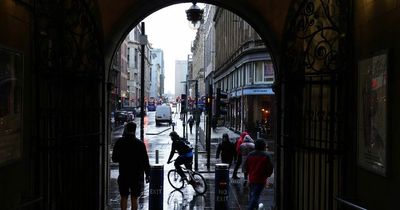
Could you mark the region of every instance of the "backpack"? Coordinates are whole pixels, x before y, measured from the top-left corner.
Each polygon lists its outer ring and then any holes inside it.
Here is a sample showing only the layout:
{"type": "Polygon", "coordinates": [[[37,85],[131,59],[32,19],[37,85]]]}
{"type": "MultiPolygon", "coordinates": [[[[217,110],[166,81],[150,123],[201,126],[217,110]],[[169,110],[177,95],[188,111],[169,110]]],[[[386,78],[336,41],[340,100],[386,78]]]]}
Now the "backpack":
{"type": "Polygon", "coordinates": [[[179,142],[179,146],[178,151],[180,153],[186,153],[192,151],[193,147],[192,146],[188,140],[184,138],[180,138],[179,142]]]}

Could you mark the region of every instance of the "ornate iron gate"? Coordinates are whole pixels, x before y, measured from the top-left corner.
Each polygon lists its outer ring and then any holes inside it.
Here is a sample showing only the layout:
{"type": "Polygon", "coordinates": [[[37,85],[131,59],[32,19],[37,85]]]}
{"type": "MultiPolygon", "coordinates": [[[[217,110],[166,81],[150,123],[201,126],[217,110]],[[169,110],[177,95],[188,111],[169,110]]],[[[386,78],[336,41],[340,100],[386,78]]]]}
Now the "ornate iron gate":
{"type": "Polygon", "coordinates": [[[281,209],[320,210],[330,210],[339,208],[334,201],[334,197],[341,194],[343,190],[343,179],[344,167],[343,162],[346,158],[344,151],[344,100],[344,78],[346,67],[346,58],[348,47],[346,40],[347,25],[350,19],[349,15],[350,1],[303,0],[294,4],[284,43],[285,49],[280,68],[278,92],[280,96],[280,117],[279,122],[281,126],[278,141],[278,174],[280,183],[278,191],[278,204],[281,209]]]}
{"type": "Polygon", "coordinates": [[[36,92],[32,95],[36,97],[36,123],[34,127],[37,149],[37,182],[37,192],[43,197],[43,201],[36,209],[101,209],[104,183],[104,178],[105,136],[105,107],[104,64],[99,25],[95,17],[96,5],[92,0],[36,0],[33,7],[34,21],[34,49],[35,61],[34,69],[36,92]]]}

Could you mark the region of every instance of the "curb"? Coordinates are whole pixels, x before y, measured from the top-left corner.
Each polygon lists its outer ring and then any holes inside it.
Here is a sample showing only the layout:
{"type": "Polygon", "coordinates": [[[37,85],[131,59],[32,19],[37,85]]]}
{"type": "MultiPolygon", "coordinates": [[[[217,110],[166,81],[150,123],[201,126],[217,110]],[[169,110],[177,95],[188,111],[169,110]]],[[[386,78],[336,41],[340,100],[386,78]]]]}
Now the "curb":
{"type": "Polygon", "coordinates": [[[158,135],[172,128],[168,128],[166,129],[161,131],[157,133],[144,133],[147,135],[158,135]]]}

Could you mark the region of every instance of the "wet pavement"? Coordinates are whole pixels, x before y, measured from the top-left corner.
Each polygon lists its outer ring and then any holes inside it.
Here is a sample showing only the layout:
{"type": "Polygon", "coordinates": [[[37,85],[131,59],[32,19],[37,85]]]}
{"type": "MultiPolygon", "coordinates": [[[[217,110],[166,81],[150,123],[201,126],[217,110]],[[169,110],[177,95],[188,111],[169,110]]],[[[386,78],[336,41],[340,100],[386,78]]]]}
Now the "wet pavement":
{"type": "MultiPolygon", "coordinates": [[[[203,195],[197,195],[191,186],[187,186],[180,190],[176,190],[168,183],[167,176],[168,171],[174,168],[173,164],[166,164],[172,143],[169,137],[169,133],[173,130],[168,125],[156,126],[153,119],[155,114],[149,111],[145,125],[145,142],[149,156],[150,164],[156,164],[156,150],[158,150],[158,156],[159,164],[164,164],[163,202],[163,208],[167,210],[206,209],[214,209],[215,195],[215,164],[220,163],[218,159],[215,158],[216,148],[221,138],[223,133],[227,133],[232,140],[237,139],[239,135],[224,127],[219,127],[211,132],[211,147],[210,170],[207,169],[207,159],[204,142],[199,139],[198,149],[199,153],[198,158],[198,169],[207,181],[207,192],[203,195]]],[[[230,179],[229,197],[228,204],[230,209],[247,209],[249,188],[247,185],[243,185],[243,178],[236,180],[230,179]]],[[[119,195],[117,182],[118,172],[118,164],[110,162],[110,169],[108,210],[115,210],[119,209],[119,203],[120,199],[119,195]]],[[[274,204],[274,190],[272,184],[269,187],[264,189],[260,201],[264,205],[264,209],[273,209],[274,204]]],[[[139,209],[149,209],[149,184],[144,184],[144,193],[139,199],[139,209]]],[[[179,118],[179,115],[174,115],[174,122],[176,122],[175,130],[181,137],[183,134],[182,122],[179,118]]],[[[188,134],[189,141],[195,146],[195,129],[193,126],[193,134],[188,134]]],[[[122,133],[122,129],[116,129],[113,134],[115,138],[119,137],[122,133]]],[[[204,129],[204,122],[200,122],[200,129],[204,129]]],[[[238,176],[242,178],[243,174],[239,170],[238,176]]],[[[233,166],[230,169],[230,177],[232,176],[233,166]]],[[[140,136],[139,133],[140,130],[138,125],[137,136],[140,136]]],[[[113,143],[110,147],[110,155],[112,152],[113,143]]],[[[139,126],[140,119],[138,117],[136,120],[139,126]]],[[[273,183],[273,177],[267,181],[273,183]]],[[[173,159],[177,157],[176,153],[173,159]]]]}

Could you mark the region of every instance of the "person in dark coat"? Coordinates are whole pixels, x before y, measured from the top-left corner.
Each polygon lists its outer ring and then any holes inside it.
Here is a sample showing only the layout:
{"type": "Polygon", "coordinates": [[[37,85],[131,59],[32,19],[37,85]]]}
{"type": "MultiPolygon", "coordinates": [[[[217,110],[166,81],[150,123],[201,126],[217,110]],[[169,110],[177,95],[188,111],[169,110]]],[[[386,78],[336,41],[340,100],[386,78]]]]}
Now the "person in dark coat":
{"type": "Polygon", "coordinates": [[[222,163],[225,163],[231,165],[233,160],[237,161],[236,160],[236,155],[234,143],[230,142],[229,137],[227,133],[224,133],[222,137],[222,142],[219,143],[217,148],[216,155],[216,159],[219,159],[220,155],[222,163]]]}
{"type": "Polygon", "coordinates": [[[192,134],[192,130],[194,123],[194,119],[191,115],[188,120],[188,122],[190,130],[190,134],[192,134]]]}
{"type": "Polygon", "coordinates": [[[120,206],[122,210],[127,210],[127,202],[129,194],[131,195],[131,203],[132,209],[137,209],[137,198],[141,195],[142,191],[143,181],[143,174],[146,173],[146,182],[150,181],[149,180],[149,172],[150,168],[148,154],[144,143],[138,139],[135,135],[136,131],[136,123],[132,122],[128,122],[125,126],[123,136],[117,140],[115,144],[113,149],[112,158],[113,162],[119,163],[119,173],[118,180],[119,190],[121,197],[120,206]]]}
{"type": "Polygon", "coordinates": [[[244,163],[248,174],[249,180],[250,192],[250,196],[248,210],[253,210],[258,208],[259,199],[262,192],[266,183],[268,177],[270,177],[273,172],[273,165],[271,160],[269,156],[266,152],[266,143],[262,140],[256,140],[255,145],[255,150],[249,153],[244,163]]]}

